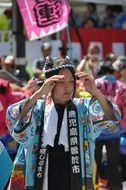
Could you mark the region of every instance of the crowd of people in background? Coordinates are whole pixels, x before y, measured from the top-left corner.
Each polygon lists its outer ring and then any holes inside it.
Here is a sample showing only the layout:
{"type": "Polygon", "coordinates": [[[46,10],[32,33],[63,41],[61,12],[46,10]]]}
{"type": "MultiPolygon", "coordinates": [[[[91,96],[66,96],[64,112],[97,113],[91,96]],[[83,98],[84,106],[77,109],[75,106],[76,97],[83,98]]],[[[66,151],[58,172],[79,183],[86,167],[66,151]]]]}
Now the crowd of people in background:
{"type": "MultiPolygon", "coordinates": [[[[102,131],[95,141],[95,147],[94,158],[95,158],[93,178],[95,183],[90,185],[90,190],[91,190],[94,185],[94,190],[122,190],[126,182],[126,56],[122,55],[118,56],[112,51],[103,58],[102,58],[99,46],[92,44],[87,48],[87,52],[79,63],[77,59],[72,61],[74,64],[76,73],[86,72],[92,78],[89,80],[94,80],[97,87],[107,99],[110,102],[117,105],[121,114],[121,118],[119,124],[114,124],[107,130],[102,131]]],[[[49,55],[51,58],[52,48],[50,42],[44,42],[41,47],[41,57],[36,59],[32,64],[32,77],[26,69],[26,65],[20,66],[16,64],[16,57],[13,55],[4,55],[0,57],[0,189],[2,186],[4,190],[12,190],[11,186],[17,176],[22,180],[20,184],[24,185],[24,174],[19,172],[21,168],[19,164],[16,170],[19,173],[12,173],[17,162],[17,155],[21,154],[22,161],[25,166],[22,148],[18,142],[14,140],[11,128],[6,127],[11,125],[10,120],[6,121],[6,114],[8,107],[15,104],[20,101],[28,100],[31,96],[41,88],[45,81],[45,76],[43,69],[45,66],[46,59],[49,55]],[[1,164],[4,159],[4,165],[1,164]]],[[[126,11],[122,5],[106,5],[104,12],[101,16],[97,9],[97,4],[93,3],[85,3],[85,11],[80,12],[78,13],[71,9],[69,23],[70,27],[97,28],[115,29],[117,28],[126,29],[126,11]]],[[[7,9],[0,17],[0,31],[12,30],[12,9],[7,9]]],[[[93,93],[91,93],[83,86],[83,82],[80,77],[76,77],[76,85],[75,98],[83,98],[87,99],[93,97],[93,93]]],[[[61,51],[61,58],[65,59],[68,49],[64,46],[58,49],[61,51]]],[[[84,140],[84,146],[86,152],[88,149],[88,141],[84,140]]],[[[14,118],[12,120],[17,116],[16,110],[12,110],[14,118]]],[[[9,37],[5,34],[5,42],[9,37]]],[[[100,118],[100,115],[97,116],[97,122],[100,118]]],[[[69,78],[70,73],[65,73],[69,78]]],[[[19,190],[24,190],[22,185],[19,190]]],[[[35,146],[33,151],[36,151],[37,147],[35,146]]],[[[51,37],[55,39],[55,34],[51,37]]],[[[19,141],[23,139],[21,135],[19,141]]],[[[60,161],[64,163],[64,158],[60,161]]],[[[64,110],[62,110],[59,114],[63,113],[64,110]]],[[[49,146],[49,150],[52,151],[52,150],[49,146]]],[[[52,158],[52,163],[55,163],[52,158]]]]}
{"type": "MultiPolygon", "coordinates": [[[[100,60],[99,57],[100,48],[95,45],[89,46],[87,54],[76,68],[77,72],[85,70],[93,76],[95,80],[97,86],[100,90],[107,98],[109,100],[116,103],[119,106],[122,116],[118,130],[112,131],[102,132],[100,136],[96,139],[95,158],[96,163],[95,184],[96,190],[99,185],[103,188],[109,184],[110,189],[118,190],[121,189],[121,184],[125,177],[126,172],[125,167],[125,163],[126,157],[125,150],[126,146],[125,142],[126,134],[125,111],[125,100],[126,96],[125,95],[126,87],[125,83],[126,57],[124,56],[118,56],[112,52],[106,55],[105,59],[100,60]],[[100,178],[108,179],[106,183],[102,183],[102,179],[100,182],[100,178]],[[107,154],[103,156],[103,147],[104,145],[107,154]],[[104,161],[104,156],[107,157],[104,161]]],[[[82,94],[81,82],[80,85],[80,89],[79,93],[82,94]]]]}
{"type": "Polygon", "coordinates": [[[126,10],[124,10],[122,5],[109,5],[105,6],[105,9],[103,14],[99,13],[97,9],[97,4],[93,3],[87,3],[86,5],[86,9],[83,13],[83,10],[80,15],[80,13],[75,13],[75,15],[73,10],[72,13],[72,18],[75,18],[73,23],[73,19],[70,19],[70,26],[74,26],[88,28],[108,28],[106,29],[113,28],[119,28],[126,29],[126,10]]]}
{"type": "MultiPolygon", "coordinates": [[[[84,6],[84,10],[83,11],[81,7],[81,11],[78,12],[73,9],[75,8],[71,9],[69,23],[71,27],[75,27],[94,28],[119,28],[126,29],[126,12],[125,8],[121,5],[106,5],[104,10],[102,10],[102,14],[97,8],[97,4],[93,3],[86,3],[82,6],[84,6]]],[[[11,8],[7,8],[0,16],[0,30],[2,31],[11,30],[12,28],[12,10],[11,8]]],[[[6,35],[5,38],[7,37],[6,35]]]]}

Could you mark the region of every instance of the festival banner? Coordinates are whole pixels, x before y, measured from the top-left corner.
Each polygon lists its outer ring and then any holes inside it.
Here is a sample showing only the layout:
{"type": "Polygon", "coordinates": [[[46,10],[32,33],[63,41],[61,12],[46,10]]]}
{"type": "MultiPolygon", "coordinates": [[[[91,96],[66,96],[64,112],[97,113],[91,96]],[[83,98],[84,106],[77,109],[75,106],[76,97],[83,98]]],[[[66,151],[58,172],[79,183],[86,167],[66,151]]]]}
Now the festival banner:
{"type": "Polygon", "coordinates": [[[70,8],[68,1],[69,0],[17,0],[20,11],[22,16],[26,31],[28,39],[31,40],[33,40],[41,38],[55,33],[63,29],[67,26],[69,16],[70,8]]]}
{"type": "MultiPolygon", "coordinates": [[[[83,47],[79,39],[76,31],[74,27],[70,29],[71,39],[72,44],[73,42],[80,43],[82,48],[82,56],[87,54],[87,49],[91,43],[98,45],[101,51],[101,58],[103,55],[104,59],[106,55],[111,52],[115,53],[117,56],[126,54],[126,30],[118,29],[106,29],[100,28],[102,29],[96,28],[91,28],[93,29],[85,28],[78,28],[78,31],[81,37],[81,40],[83,44],[83,47]]],[[[67,32],[64,30],[62,33],[62,40],[63,38],[66,43],[67,41],[67,32]]]]}

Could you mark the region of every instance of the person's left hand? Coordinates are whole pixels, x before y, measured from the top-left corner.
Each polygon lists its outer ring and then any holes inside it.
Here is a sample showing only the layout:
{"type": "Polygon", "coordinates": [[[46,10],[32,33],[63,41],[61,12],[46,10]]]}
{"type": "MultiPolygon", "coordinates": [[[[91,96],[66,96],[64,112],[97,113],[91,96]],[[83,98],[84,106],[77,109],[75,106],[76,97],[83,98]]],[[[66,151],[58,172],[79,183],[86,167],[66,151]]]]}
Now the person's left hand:
{"type": "Polygon", "coordinates": [[[81,80],[82,80],[85,90],[92,94],[92,95],[95,94],[96,91],[98,90],[95,84],[95,82],[92,76],[85,72],[79,72],[74,75],[79,78],[81,80]]]}

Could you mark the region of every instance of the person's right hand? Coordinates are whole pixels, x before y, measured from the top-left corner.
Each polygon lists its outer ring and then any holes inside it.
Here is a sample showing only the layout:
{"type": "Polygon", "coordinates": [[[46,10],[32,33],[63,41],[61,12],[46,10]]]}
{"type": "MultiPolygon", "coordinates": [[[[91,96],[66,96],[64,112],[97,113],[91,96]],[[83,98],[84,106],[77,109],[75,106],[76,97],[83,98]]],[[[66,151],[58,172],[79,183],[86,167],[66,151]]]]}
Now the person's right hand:
{"type": "Polygon", "coordinates": [[[42,95],[43,96],[47,96],[53,89],[56,83],[57,82],[63,79],[64,77],[64,75],[55,75],[51,77],[45,80],[45,81],[38,91],[38,92],[41,98],[42,95]]]}

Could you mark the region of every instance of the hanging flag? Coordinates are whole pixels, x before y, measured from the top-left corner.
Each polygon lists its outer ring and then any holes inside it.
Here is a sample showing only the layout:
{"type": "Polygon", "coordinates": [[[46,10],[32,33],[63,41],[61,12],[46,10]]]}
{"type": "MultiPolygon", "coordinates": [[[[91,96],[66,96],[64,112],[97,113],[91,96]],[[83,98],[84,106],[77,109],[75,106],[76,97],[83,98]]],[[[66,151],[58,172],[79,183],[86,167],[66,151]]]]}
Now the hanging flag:
{"type": "Polygon", "coordinates": [[[24,0],[17,0],[18,4],[24,23],[27,35],[29,40],[33,40],[41,38],[52,34],[57,32],[61,30],[67,26],[70,8],[68,1],[68,0],[24,0]]]}

